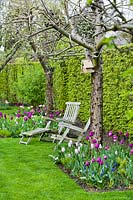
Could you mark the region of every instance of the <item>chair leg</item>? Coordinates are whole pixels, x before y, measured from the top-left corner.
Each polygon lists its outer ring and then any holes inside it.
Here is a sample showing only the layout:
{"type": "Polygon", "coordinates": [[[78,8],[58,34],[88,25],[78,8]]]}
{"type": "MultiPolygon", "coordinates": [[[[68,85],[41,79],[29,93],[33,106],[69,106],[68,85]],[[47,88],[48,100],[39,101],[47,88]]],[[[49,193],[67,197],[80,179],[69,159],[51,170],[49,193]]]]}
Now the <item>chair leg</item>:
{"type": "Polygon", "coordinates": [[[62,135],[60,140],[58,144],[61,144],[69,132],[71,130],[68,128],[64,131],[63,135],[62,135]]]}
{"type": "Polygon", "coordinates": [[[39,141],[41,141],[45,134],[45,132],[41,133],[40,136],[39,141]]]}
{"type": "Polygon", "coordinates": [[[21,136],[23,137],[21,138],[19,144],[26,144],[27,145],[30,141],[32,138],[32,136],[28,137],[28,140],[26,141],[24,141],[25,136],[21,136]]]}
{"type": "Polygon", "coordinates": [[[83,134],[79,135],[79,136],[77,140],[78,143],[81,142],[82,137],[83,139],[83,134]]]}

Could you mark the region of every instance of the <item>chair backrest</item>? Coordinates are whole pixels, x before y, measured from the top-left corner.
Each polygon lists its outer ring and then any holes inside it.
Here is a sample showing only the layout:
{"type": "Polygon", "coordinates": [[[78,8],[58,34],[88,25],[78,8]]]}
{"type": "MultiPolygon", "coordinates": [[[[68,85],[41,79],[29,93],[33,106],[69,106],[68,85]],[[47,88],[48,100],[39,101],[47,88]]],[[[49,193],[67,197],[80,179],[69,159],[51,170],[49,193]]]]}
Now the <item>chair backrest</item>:
{"type": "Polygon", "coordinates": [[[66,108],[63,118],[64,121],[66,121],[74,123],[76,120],[80,106],[81,103],[79,102],[66,102],[66,108]]]}

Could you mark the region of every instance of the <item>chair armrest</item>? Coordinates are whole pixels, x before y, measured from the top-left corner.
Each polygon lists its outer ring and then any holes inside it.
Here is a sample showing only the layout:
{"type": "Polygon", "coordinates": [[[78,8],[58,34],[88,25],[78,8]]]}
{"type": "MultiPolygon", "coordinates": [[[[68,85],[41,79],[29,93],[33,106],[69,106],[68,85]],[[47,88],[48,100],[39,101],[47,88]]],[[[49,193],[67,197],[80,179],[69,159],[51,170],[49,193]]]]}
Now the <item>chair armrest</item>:
{"type": "Polygon", "coordinates": [[[61,123],[60,124],[60,125],[66,128],[68,128],[72,130],[79,131],[77,132],[82,132],[83,134],[84,130],[85,129],[79,128],[81,127],[75,126],[74,125],[67,123],[63,122],[61,123]]]}
{"type": "Polygon", "coordinates": [[[76,125],[75,124],[74,122],[71,122],[62,118],[56,118],[56,120],[62,123],[64,122],[65,123],[76,125]]]}
{"type": "Polygon", "coordinates": [[[45,117],[43,118],[47,121],[50,121],[57,122],[57,120],[49,117],[45,117]]]}

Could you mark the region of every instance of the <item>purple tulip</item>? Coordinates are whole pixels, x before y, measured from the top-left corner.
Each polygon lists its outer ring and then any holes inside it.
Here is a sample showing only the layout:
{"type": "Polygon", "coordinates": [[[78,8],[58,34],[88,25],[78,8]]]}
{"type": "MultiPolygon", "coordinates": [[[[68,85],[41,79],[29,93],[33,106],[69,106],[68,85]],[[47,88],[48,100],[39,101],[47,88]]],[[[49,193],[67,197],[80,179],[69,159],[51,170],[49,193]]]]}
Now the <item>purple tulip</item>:
{"type": "Polygon", "coordinates": [[[32,115],[32,112],[29,112],[28,114],[28,118],[31,119],[32,115]]]}
{"type": "Polygon", "coordinates": [[[96,161],[95,160],[93,157],[91,161],[92,163],[96,161]]]}
{"type": "Polygon", "coordinates": [[[10,120],[13,120],[13,116],[10,116],[10,120]]]}
{"type": "Polygon", "coordinates": [[[117,135],[113,135],[113,140],[115,143],[118,139],[118,136],[117,135]]]}
{"type": "Polygon", "coordinates": [[[130,151],[131,156],[133,153],[133,147],[130,151]]]}
{"type": "Polygon", "coordinates": [[[3,116],[3,113],[1,111],[0,113],[0,118],[4,117],[3,116]]]}
{"type": "Polygon", "coordinates": [[[23,119],[25,120],[23,121],[25,121],[29,120],[28,119],[27,115],[26,117],[25,115],[23,119]]]}
{"type": "Polygon", "coordinates": [[[101,162],[101,158],[99,156],[96,160],[96,162],[100,163],[101,162]]]}
{"type": "Polygon", "coordinates": [[[107,160],[108,157],[105,155],[104,156],[104,160],[107,160]]]}
{"type": "Polygon", "coordinates": [[[129,136],[129,133],[127,132],[126,131],[125,135],[128,139],[129,136]]]}
{"type": "Polygon", "coordinates": [[[4,116],[5,120],[7,117],[5,113],[4,116]]]}
{"type": "Polygon", "coordinates": [[[50,118],[54,118],[54,114],[50,113],[49,116],[50,118]]]}
{"type": "Polygon", "coordinates": [[[107,146],[109,145],[105,146],[105,150],[109,150],[109,146],[107,146]]]}
{"type": "Polygon", "coordinates": [[[98,140],[94,139],[92,141],[93,144],[97,143],[97,141],[98,140]]]}
{"type": "Polygon", "coordinates": [[[102,159],[99,163],[101,165],[105,164],[104,163],[102,159]]]}
{"type": "Polygon", "coordinates": [[[122,131],[119,131],[118,134],[121,135],[123,134],[122,131]]]}
{"type": "Polygon", "coordinates": [[[94,132],[90,131],[89,134],[90,138],[91,137],[94,135],[94,132]]]}
{"type": "Polygon", "coordinates": [[[55,114],[57,117],[60,113],[60,111],[56,111],[55,114]]]}
{"type": "Polygon", "coordinates": [[[111,130],[108,134],[109,137],[112,137],[113,135],[112,131],[111,130]]]}
{"type": "Polygon", "coordinates": [[[17,115],[16,113],[16,117],[19,118],[21,117],[21,114],[18,113],[17,115]]]}
{"type": "Polygon", "coordinates": [[[87,160],[85,163],[85,166],[89,166],[90,164],[89,160],[88,162],[87,160]]]}
{"type": "Polygon", "coordinates": [[[98,149],[99,148],[99,144],[97,143],[95,143],[95,148],[98,149]]]}
{"type": "Polygon", "coordinates": [[[124,140],[123,138],[120,142],[121,146],[122,145],[124,144],[124,140]]]}
{"type": "Polygon", "coordinates": [[[87,135],[86,138],[87,142],[90,138],[89,135],[87,135]]]}
{"type": "Polygon", "coordinates": [[[132,142],[131,144],[130,142],[129,147],[132,148],[133,146],[132,142]]]}

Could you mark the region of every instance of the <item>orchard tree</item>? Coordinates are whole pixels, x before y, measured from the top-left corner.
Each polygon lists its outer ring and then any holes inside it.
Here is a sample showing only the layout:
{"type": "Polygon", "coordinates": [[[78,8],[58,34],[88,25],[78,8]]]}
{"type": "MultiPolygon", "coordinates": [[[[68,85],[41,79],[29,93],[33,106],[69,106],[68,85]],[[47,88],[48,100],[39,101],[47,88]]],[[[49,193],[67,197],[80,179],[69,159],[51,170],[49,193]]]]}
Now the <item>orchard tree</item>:
{"type": "Polygon", "coordinates": [[[45,27],[49,28],[51,27],[61,34],[69,38],[70,42],[73,41],[86,49],[86,58],[91,60],[94,67],[94,71],[91,75],[91,83],[92,87],[91,98],[91,106],[90,110],[91,124],[90,130],[94,131],[95,135],[99,141],[102,141],[103,133],[103,74],[102,63],[103,65],[102,56],[102,51],[106,45],[110,47],[114,46],[118,48],[117,46],[117,38],[121,35],[118,33],[125,33],[129,36],[131,44],[133,41],[133,29],[132,10],[130,10],[130,6],[132,3],[132,1],[120,0],[87,0],[87,2],[80,0],[75,1],[73,0],[59,0],[55,1],[57,7],[61,11],[57,12],[49,6],[49,1],[40,0],[42,4],[43,10],[42,8],[44,22],[47,18],[47,23],[45,23],[45,27]]]}
{"type": "MultiPolygon", "coordinates": [[[[21,46],[21,55],[27,56],[34,61],[38,59],[44,71],[46,83],[46,93],[45,95],[46,99],[47,111],[50,112],[53,108],[53,74],[54,66],[50,66],[49,60],[56,56],[61,54],[62,52],[61,50],[57,51],[58,47],[57,46],[58,41],[62,39],[62,35],[56,31],[55,31],[50,27],[46,28],[45,23],[48,23],[43,18],[41,6],[37,1],[22,0],[21,2],[17,0],[13,1],[14,0],[9,0],[8,8],[6,10],[6,18],[3,19],[2,29],[4,37],[2,38],[5,41],[4,46],[4,51],[6,56],[4,62],[0,65],[0,70],[3,70],[7,63],[11,61],[14,57],[17,52],[21,46]]],[[[70,49],[70,44],[66,41],[67,44],[65,50],[63,48],[63,52],[70,49]]]]}

